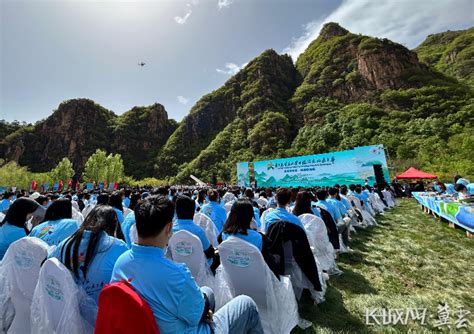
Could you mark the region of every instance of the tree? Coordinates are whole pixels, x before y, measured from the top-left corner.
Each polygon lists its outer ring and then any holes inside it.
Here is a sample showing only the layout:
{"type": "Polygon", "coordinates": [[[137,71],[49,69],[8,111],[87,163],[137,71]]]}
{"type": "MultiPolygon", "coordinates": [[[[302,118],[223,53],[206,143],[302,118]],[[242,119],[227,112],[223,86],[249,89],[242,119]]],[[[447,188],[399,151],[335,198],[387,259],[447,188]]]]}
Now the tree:
{"type": "Polygon", "coordinates": [[[124,176],[124,166],[123,161],[120,154],[114,154],[116,155],[109,154],[111,155],[107,156],[106,162],[107,166],[106,172],[106,176],[105,180],[109,182],[121,182],[124,176]]]}
{"type": "Polygon", "coordinates": [[[106,174],[106,165],[107,159],[106,152],[97,148],[96,152],[89,157],[85,165],[83,176],[84,181],[88,182],[92,182],[94,181],[98,182],[100,180],[105,180],[106,174]]]}
{"type": "Polygon", "coordinates": [[[124,176],[124,170],[123,161],[120,154],[110,154],[107,156],[106,152],[99,149],[97,149],[95,153],[90,156],[85,165],[83,176],[84,181],[89,182],[102,182],[106,181],[111,182],[121,182],[124,176]]]}
{"type": "Polygon", "coordinates": [[[56,181],[62,180],[66,182],[74,176],[75,172],[72,166],[73,166],[71,161],[67,158],[65,156],[57,165],[57,166],[50,171],[50,176],[53,181],[54,182],[58,182],[56,181]]]}
{"type": "Polygon", "coordinates": [[[1,182],[0,186],[17,187],[23,189],[29,189],[29,185],[30,179],[27,168],[19,166],[16,162],[12,161],[7,163],[0,167],[0,178],[1,182]]]}

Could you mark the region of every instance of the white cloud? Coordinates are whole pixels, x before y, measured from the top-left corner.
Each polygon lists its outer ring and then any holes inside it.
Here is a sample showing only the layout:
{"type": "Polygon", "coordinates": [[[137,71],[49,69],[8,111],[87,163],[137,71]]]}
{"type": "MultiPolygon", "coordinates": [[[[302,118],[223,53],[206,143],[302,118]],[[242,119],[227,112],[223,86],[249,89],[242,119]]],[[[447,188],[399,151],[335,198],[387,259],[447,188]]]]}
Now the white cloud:
{"type": "Polygon", "coordinates": [[[186,12],[184,16],[180,17],[181,16],[175,16],[174,19],[178,24],[185,24],[188,19],[192,13],[192,11],[189,7],[191,6],[187,6],[186,12]]]}
{"type": "Polygon", "coordinates": [[[220,9],[228,7],[235,1],[233,0],[218,0],[218,8],[220,9]]]}
{"type": "Polygon", "coordinates": [[[401,43],[410,48],[414,48],[430,34],[447,30],[460,29],[465,28],[474,24],[473,12],[474,4],[473,0],[438,0],[434,1],[424,0],[399,0],[395,1],[385,0],[374,1],[370,0],[346,0],[338,8],[325,18],[312,21],[305,25],[302,36],[295,38],[289,46],[282,51],[288,53],[295,60],[319,34],[323,24],[329,22],[336,22],[353,33],[357,33],[384,38],[388,38],[396,42],[401,43]]]}
{"type": "Polygon", "coordinates": [[[180,96],[182,95],[178,96],[177,97],[177,101],[181,104],[186,105],[189,101],[189,99],[184,97],[185,96],[180,96]]]}
{"type": "Polygon", "coordinates": [[[225,65],[225,69],[216,69],[217,72],[223,74],[231,75],[235,75],[237,73],[249,63],[245,63],[240,66],[234,63],[226,63],[225,65]]]}

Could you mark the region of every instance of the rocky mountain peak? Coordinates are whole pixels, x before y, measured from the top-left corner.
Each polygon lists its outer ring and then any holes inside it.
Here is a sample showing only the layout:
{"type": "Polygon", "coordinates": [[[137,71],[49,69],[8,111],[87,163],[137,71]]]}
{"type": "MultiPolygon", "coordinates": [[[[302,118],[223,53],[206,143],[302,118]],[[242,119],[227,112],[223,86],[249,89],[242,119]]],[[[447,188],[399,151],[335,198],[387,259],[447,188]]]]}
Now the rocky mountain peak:
{"type": "Polygon", "coordinates": [[[343,36],[349,33],[349,31],[342,27],[337,23],[333,22],[329,22],[329,23],[324,24],[320,32],[319,37],[320,41],[325,41],[332,38],[336,36],[343,36]]]}

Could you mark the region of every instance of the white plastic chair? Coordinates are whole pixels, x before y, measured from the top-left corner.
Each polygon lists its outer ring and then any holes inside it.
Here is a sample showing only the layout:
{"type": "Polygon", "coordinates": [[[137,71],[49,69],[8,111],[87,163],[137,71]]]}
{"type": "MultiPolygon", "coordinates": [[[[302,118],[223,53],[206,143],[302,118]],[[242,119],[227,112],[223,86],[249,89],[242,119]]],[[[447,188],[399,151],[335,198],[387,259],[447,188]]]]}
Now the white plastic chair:
{"type": "Polygon", "coordinates": [[[261,227],[260,231],[263,233],[265,233],[265,219],[267,214],[273,210],[276,210],[273,208],[267,208],[262,214],[260,218],[261,223],[261,227]]]}
{"type": "Polygon", "coordinates": [[[8,319],[8,324],[0,325],[0,332],[3,327],[9,327],[8,333],[30,333],[30,311],[33,295],[38,278],[41,264],[47,257],[49,248],[48,244],[40,239],[31,237],[25,237],[16,241],[10,245],[4,257],[0,270],[1,274],[0,283],[0,317],[2,317],[0,323],[8,319]],[[14,315],[9,312],[14,310],[14,315]]]}
{"type": "Polygon", "coordinates": [[[229,213],[233,204],[233,202],[229,202],[225,204],[224,207],[227,213],[229,213]]]}
{"type": "Polygon", "coordinates": [[[370,192],[368,202],[369,200],[369,205],[372,207],[373,211],[377,214],[383,213],[385,207],[380,199],[379,195],[376,193],[371,193],[370,192]]]}
{"type": "Polygon", "coordinates": [[[256,201],[259,206],[265,208],[267,208],[268,202],[268,200],[267,199],[263,197],[259,197],[256,201]]]}
{"type": "Polygon", "coordinates": [[[184,230],[181,230],[173,234],[169,241],[168,249],[171,255],[172,260],[179,263],[185,263],[200,287],[207,286],[214,289],[215,285],[215,280],[213,275],[208,266],[207,262],[200,239],[192,233],[184,230]]]}
{"type": "Polygon", "coordinates": [[[363,208],[361,203],[359,199],[356,197],[352,195],[348,195],[347,198],[349,201],[354,203],[355,204],[355,208],[359,210],[359,211],[362,215],[363,220],[366,225],[376,225],[376,223],[375,219],[371,216],[369,212],[364,209],[363,208]]]}
{"type": "Polygon", "coordinates": [[[393,195],[390,191],[386,190],[383,190],[382,193],[388,206],[388,207],[393,208],[395,206],[395,202],[393,196],[393,195]]]}
{"type": "Polygon", "coordinates": [[[320,263],[316,257],[315,259],[318,270],[318,274],[322,290],[323,291],[316,291],[313,285],[304,274],[299,266],[296,262],[293,256],[291,256],[291,261],[288,261],[285,266],[286,273],[290,275],[291,280],[296,298],[299,300],[301,297],[303,289],[308,289],[310,292],[313,299],[317,304],[321,303],[325,301],[325,294],[327,289],[327,285],[325,277],[322,271],[322,267],[320,263]]]}
{"type": "Polygon", "coordinates": [[[233,202],[233,201],[237,200],[236,196],[232,193],[228,192],[227,193],[226,192],[222,198],[225,203],[233,202]]]}
{"type": "Polygon", "coordinates": [[[300,219],[307,233],[308,240],[315,256],[319,262],[323,270],[327,271],[330,274],[337,274],[341,273],[335,261],[336,255],[334,248],[330,242],[329,239],[324,221],[320,218],[312,214],[304,214],[299,216],[300,219]]]}
{"type": "Polygon", "coordinates": [[[138,239],[138,234],[136,226],[136,224],[133,224],[130,229],[129,234],[131,242],[132,243],[137,243],[138,239]]]}
{"type": "Polygon", "coordinates": [[[124,207],[124,209],[123,218],[125,219],[127,215],[133,212],[133,210],[124,207]]]}
{"type": "Polygon", "coordinates": [[[39,275],[39,279],[34,292],[31,309],[31,333],[36,334],[56,333],[59,334],[66,333],[70,334],[75,333],[80,334],[93,332],[93,325],[89,324],[81,315],[80,308],[80,303],[83,291],[76,284],[69,270],[56,258],[49,258],[43,265],[39,275]]]}
{"type": "Polygon", "coordinates": [[[221,262],[216,278],[217,284],[217,306],[220,307],[233,298],[239,295],[246,295],[252,298],[257,304],[265,333],[288,333],[297,325],[299,320],[298,309],[292,285],[288,277],[282,275],[280,282],[274,275],[266,264],[261,253],[257,247],[241,239],[234,237],[230,237],[219,246],[221,262]]]}
{"type": "Polygon", "coordinates": [[[84,218],[84,220],[87,216],[92,210],[95,206],[95,205],[90,203],[86,205],[82,211],[82,214],[84,218]]]}
{"type": "Polygon", "coordinates": [[[197,225],[204,229],[206,236],[210,242],[212,246],[216,248],[218,245],[217,237],[219,234],[219,232],[211,218],[204,214],[199,212],[194,215],[193,222],[197,225]]]}
{"type": "Polygon", "coordinates": [[[84,220],[84,217],[81,212],[76,209],[73,206],[72,208],[72,219],[74,219],[77,223],[77,224],[79,228],[82,224],[84,220]]]}

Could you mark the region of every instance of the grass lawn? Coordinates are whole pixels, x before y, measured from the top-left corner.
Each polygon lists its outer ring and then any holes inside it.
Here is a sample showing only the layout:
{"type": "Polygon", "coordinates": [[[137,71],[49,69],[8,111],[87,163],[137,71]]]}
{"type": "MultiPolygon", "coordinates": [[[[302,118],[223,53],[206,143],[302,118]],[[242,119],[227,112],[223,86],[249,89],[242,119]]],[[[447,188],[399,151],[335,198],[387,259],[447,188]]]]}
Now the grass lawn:
{"type": "MultiPolygon", "coordinates": [[[[441,303],[446,303],[450,308],[449,320],[454,323],[457,319],[456,310],[459,306],[473,313],[465,317],[470,319],[469,332],[474,332],[474,295],[472,289],[474,285],[474,239],[466,236],[463,230],[449,228],[446,222],[440,223],[435,217],[423,213],[415,200],[399,200],[399,206],[377,217],[378,225],[359,232],[353,236],[351,246],[355,251],[351,254],[341,254],[337,260],[338,266],[345,272],[339,277],[331,277],[326,295],[326,303],[315,306],[308,295],[304,294],[299,304],[301,317],[312,322],[313,326],[305,330],[295,329],[292,333],[381,333],[410,332],[415,333],[441,331],[433,325],[439,319],[437,307],[441,303]],[[366,325],[365,314],[366,308],[391,309],[403,309],[412,308],[427,308],[426,324],[422,325],[416,320],[411,320],[405,325],[366,325]]],[[[445,331],[450,331],[445,327],[440,327],[445,331]]]]}

